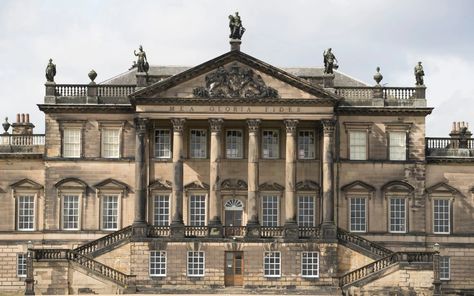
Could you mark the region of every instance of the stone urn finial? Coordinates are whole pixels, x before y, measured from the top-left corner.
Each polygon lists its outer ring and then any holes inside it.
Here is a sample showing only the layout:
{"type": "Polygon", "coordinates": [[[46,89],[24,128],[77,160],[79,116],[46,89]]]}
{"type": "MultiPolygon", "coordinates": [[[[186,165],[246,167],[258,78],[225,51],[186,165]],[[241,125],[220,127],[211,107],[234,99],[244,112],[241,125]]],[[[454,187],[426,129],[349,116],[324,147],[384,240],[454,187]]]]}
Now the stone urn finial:
{"type": "Polygon", "coordinates": [[[376,82],[378,87],[379,85],[380,87],[380,82],[382,81],[383,77],[381,73],[380,72],[380,67],[377,67],[376,69],[376,73],[374,74],[373,78],[376,82]]]}
{"type": "Polygon", "coordinates": [[[93,68],[88,74],[89,79],[90,77],[91,82],[95,82],[94,81],[97,76],[97,74],[95,70],[93,68]]]}
{"type": "Polygon", "coordinates": [[[8,133],[8,131],[11,125],[10,124],[8,121],[8,117],[5,117],[5,121],[2,125],[4,129],[5,133],[8,133]]]}

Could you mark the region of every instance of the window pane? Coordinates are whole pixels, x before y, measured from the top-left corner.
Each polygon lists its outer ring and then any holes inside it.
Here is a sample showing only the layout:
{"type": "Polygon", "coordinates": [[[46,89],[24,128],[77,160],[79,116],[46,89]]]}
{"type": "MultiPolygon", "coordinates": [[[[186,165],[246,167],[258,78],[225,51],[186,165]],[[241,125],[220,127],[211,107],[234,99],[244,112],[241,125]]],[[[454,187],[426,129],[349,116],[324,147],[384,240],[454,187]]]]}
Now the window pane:
{"type": "Polygon", "coordinates": [[[206,130],[198,129],[193,129],[195,130],[191,130],[190,149],[190,154],[191,158],[206,158],[207,140],[207,132],[206,130]]]}
{"type": "Polygon", "coordinates": [[[27,254],[25,253],[19,253],[21,254],[17,254],[17,276],[20,277],[26,277],[27,275],[27,263],[26,265],[27,254]]]}
{"type": "Polygon", "coordinates": [[[102,198],[102,228],[105,230],[114,230],[118,229],[118,196],[116,195],[104,195],[102,198]]]}
{"type": "Polygon", "coordinates": [[[162,251],[152,251],[150,252],[149,265],[149,272],[150,276],[166,276],[166,252],[162,251]]]}
{"type": "Polygon", "coordinates": [[[262,226],[271,226],[273,227],[278,226],[278,215],[279,217],[278,208],[279,208],[278,203],[278,196],[274,195],[265,195],[263,196],[262,197],[262,226]]]}
{"type": "Polygon", "coordinates": [[[68,229],[75,230],[79,229],[79,196],[75,195],[64,195],[63,198],[63,215],[62,219],[63,223],[63,229],[68,229]]]}
{"type": "Polygon", "coordinates": [[[389,150],[389,154],[390,160],[406,160],[406,133],[404,132],[390,132],[389,135],[389,141],[390,145],[389,150]]]}
{"type": "Polygon", "coordinates": [[[158,158],[171,158],[171,137],[170,130],[168,129],[159,129],[155,130],[155,157],[158,158]]]}
{"type": "Polygon", "coordinates": [[[440,270],[440,279],[443,280],[449,280],[450,278],[450,257],[444,256],[440,256],[440,260],[439,264],[440,270]]]}
{"type": "Polygon", "coordinates": [[[77,158],[80,157],[81,147],[81,129],[77,128],[66,128],[63,132],[63,156],[66,157],[73,157],[77,158]]]}
{"type": "Polygon", "coordinates": [[[406,214],[405,199],[401,198],[391,198],[390,201],[389,221],[390,223],[390,232],[406,232],[406,214]]]}
{"type": "Polygon", "coordinates": [[[279,158],[279,132],[276,130],[263,130],[262,135],[262,154],[263,158],[279,158]]]}
{"type": "Polygon", "coordinates": [[[450,201],[448,200],[444,200],[434,199],[433,215],[434,223],[434,233],[450,233],[450,201]]]}
{"type": "Polygon", "coordinates": [[[280,252],[264,252],[264,276],[267,277],[280,277],[280,252]]]}
{"type": "Polygon", "coordinates": [[[298,158],[301,159],[314,159],[315,157],[315,136],[313,131],[299,131],[298,136],[298,158]]]}
{"type": "Polygon", "coordinates": [[[363,131],[351,131],[350,133],[349,131],[350,140],[349,138],[350,148],[350,159],[353,160],[366,160],[367,158],[367,132],[363,131]]]}
{"type": "Polygon", "coordinates": [[[21,196],[18,196],[18,215],[17,213],[18,222],[17,226],[18,230],[34,230],[35,209],[34,208],[34,196],[30,195],[25,195],[21,196]]]}
{"type": "Polygon", "coordinates": [[[229,158],[236,158],[238,159],[243,157],[243,134],[241,130],[227,130],[226,135],[226,157],[229,158]]]}
{"type": "Polygon", "coordinates": [[[120,129],[114,128],[116,129],[111,129],[107,128],[102,130],[102,156],[106,158],[119,158],[120,144],[120,129]]]}
{"type": "Polygon", "coordinates": [[[366,230],[366,199],[357,197],[355,198],[350,198],[350,230],[354,232],[365,232],[366,230]]]}
{"type": "Polygon", "coordinates": [[[196,276],[204,276],[205,265],[205,261],[204,252],[200,251],[188,251],[187,260],[187,275],[191,277],[196,276]]]}
{"type": "Polygon", "coordinates": [[[298,225],[302,227],[304,226],[313,227],[314,225],[314,215],[315,211],[314,207],[314,197],[310,195],[299,195],[298,198],[298,225]]]}
{"type": "Polygon", "coordinates": [[[301,273],[302,277],[318,277],[319,275],[319,253],[317,252],[303,252],[301,256],[301,263],[302,261],[301,269],[301,273]]]}
{"type": "Polygon", "coordinates": [[[190,198],[190,204],[189,208],[190,212],[190,225],[193,226],[205,226],[206,210],[206,196],[204,195],[191,195],[190,198]]]}
{"type": "Polygon", "coordinates": [[[154,195],[153,206],[153,225],[158,226],[165,226],[169,225],[169,195],[156,195],[155,197],[154,195]]]}

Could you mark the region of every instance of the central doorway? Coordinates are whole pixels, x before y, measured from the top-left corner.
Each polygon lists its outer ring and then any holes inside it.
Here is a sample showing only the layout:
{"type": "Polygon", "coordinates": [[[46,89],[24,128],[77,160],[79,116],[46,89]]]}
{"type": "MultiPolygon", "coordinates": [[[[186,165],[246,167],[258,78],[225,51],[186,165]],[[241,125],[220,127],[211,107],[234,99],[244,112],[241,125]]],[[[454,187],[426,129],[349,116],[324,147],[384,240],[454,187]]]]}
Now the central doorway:
{"type": "Polygon", "coordinates": [[[224,207],[225,211],[224,213],[225,223],[225,236],[242,236],[243,234],[242,223],[243,225],[243,205],[241,201],[237,199],[231,199],[226,202],[224,207]]]}
{"type": "Polygon", "coordinates": [[[243,286],[243,251],[225,251],[225,286],[243,286]]]}

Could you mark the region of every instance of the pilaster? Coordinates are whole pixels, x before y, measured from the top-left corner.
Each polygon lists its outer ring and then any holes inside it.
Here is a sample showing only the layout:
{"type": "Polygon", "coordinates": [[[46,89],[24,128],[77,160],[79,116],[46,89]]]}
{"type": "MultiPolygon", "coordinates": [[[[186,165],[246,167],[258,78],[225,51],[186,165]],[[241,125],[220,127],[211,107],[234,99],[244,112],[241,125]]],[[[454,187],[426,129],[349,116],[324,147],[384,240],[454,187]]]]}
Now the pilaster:
{"type": "Polygon", "coordinates": [[[147,178],[146,149],[146,143],[148,119],[146,118],[135,118],[136,145],[135,154],[135,216],[133,224],[133,232],[134,236],[139,236],[141,237],[146,236],[146,228],[147,224],[146,217],[147,189],[146,190],[147,178]]]}
{"type": "Polygon", "coordinates": [[[183,161],[184,157],[183,152],[183,135],[184,125],[186,120],[183,118],[173,118],[171,120],[173,127],[173,156],[172,160],[173,164],[173,173],[172,196],[172,221],[170,228],[171,236],[178,237],[184,237],[183,208],[183,161]]]}
{"type": "Polygon", "coordinates": [[[209,208],[210,220],[209,222],[210,230],[209,234],[213,236],[222,236],[222,224],[220,214],[221,205],[220,186],[219,180],[220,172],[221,150],[221,134],[223,119],[219,118],[209,120],[211,132],[210,149],[210,177],[209,208]]]}
{"type": "Polygon", "coordinates": [[[334,134],[336,121],[332,119],[325,120],[322,120],[323,132],[323,141],[322,164],[322,184],[323,206],[323,222],[321,226],[321,234],[323,239],[332,239],[336,238],[337,233],[334,218],[334,205],[333,164],[334,134]]]}
{"type": "Polygon", "coordinates": [[[290,238],[298,238],[298,228],[296,218],[296,154],[296,131],[298,123],[298,120],[291,119],[284,121],[286,128],[286,147],[285,170],[285,237],[290,238]]]}
{"type": "Polygon", "coordinates": [[[258,178],[259,174],[258,165],[259,160],[258,137],[259,129],[261,122],[259,119],[251,119],[247,120],[249,136],[248,151],[248,201],[247,205],[248,209],[248,220],[247,224],[248,230],[247,235],[250,236],[259,235],[259,230],[258,232],[259,225],[257,205],[258,178]]]}

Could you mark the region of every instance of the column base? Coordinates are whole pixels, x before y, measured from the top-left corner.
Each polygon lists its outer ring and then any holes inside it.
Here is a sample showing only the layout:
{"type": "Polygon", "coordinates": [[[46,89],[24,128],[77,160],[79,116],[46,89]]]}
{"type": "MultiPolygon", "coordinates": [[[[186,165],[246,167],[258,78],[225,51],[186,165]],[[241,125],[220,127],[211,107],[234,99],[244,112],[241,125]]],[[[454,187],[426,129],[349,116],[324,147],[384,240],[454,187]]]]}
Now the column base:
{"type": "Polygon", "coordinates": [[[246,237],[253,238],[260,238],[260,228],[261,226],[256,222],[249,222],[246,227],[247,227],[246,237]]]}
{"type": "Polygon", "coordinates": [[[299,229],[297,223],[294,221],[287,221],[284,226],[284,233],[285,239],[298,239],[299,237],[299,229]]]}
{"type": "Polygon", "coordinates": [[[181,222],[172,222],[170,226],[170,237],[177,238],[184,238],[185,236],[185,227],[183,223],[181,222]]]}
{"type": "Polygon", "coordinates": [[[208,236],[211,237],[223,237],[223,226],[220,220],[219,219],[215,219],[215,220],[210,221],[208,225],[208,236]]]}
{"type": "Polygon", "coordinates": [[[35,295],[34,288],[34,280],[32,279],[26,279],[25,282],[26,287],[24,295],[35,295]]]}
{"type": "Polygon", "coordinates": [[[132,238],[136,239],[139,238],[143,238],[147,237],[148,227],[147,223],[143,222],[134,222],[132,225],[132,238]]]}
{"type": "Polygon", "coordinates": [[[337,228],[335,224],[331,222],[323,222],[321,225],[320,232],[321,238],[324,239],[329,239],[333,240],[337,239],[337,228]]]}

